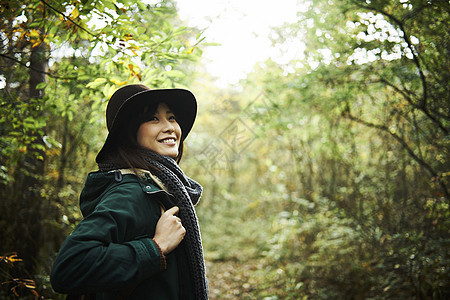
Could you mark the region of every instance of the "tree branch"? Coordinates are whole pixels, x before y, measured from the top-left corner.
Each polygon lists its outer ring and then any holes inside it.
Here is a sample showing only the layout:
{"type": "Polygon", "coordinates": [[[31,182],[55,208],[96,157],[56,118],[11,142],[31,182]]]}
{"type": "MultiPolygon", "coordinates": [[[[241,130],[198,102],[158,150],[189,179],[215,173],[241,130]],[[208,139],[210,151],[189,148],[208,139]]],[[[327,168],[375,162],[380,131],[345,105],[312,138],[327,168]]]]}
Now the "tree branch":
{"type": "Polygon", "coordinates": [[[52,6],[44,0],[41,0],[42,3],[46,6],[47,6],[54,11],[62,16],[73,24],[80,29],[85,32],[92,36],[97,38],[99,36],[94,34],[82,26],[80,25],[69,17],[65,15],[65,14],[54,7],[52,6]]]}
{"type": "Polygon", "coordinates": [[[390,87],[403,96],[406,100],[411,106],[420,110],[421,111],[434,123],[443,131],[445,135],[449,135],[448,129],[437,119],[426,109],[421,105],[416,105],[408,94],[403,90],[391,83],[387,80],[380,76],[380,81],[390,87]]]}
{"type": "MultiPolygon", "coordinates": [[[[408,46],[411,51],[413,58],[413,60],[418,70],[421,79],[423,92],[422,98],[421,105],[424,111],[426,110],[428,94],[428,88],[426,78],[423,71],[418,57],[416,54],[415,48],[413,47],[409,37],[405,29],[402,21],[397,18],[392,14],[386,12],[381,9],[368,5],[364,5],[365,2],[357,0],[353,2],[356,6],[362,8],[375,11],[387,17],[395,23],[403,33],[403,37],[408,46]]],[[[416,13],[417,13],[425,8],[420,5],[416,13]]]]}
{"type": "Polygon", "coordinates": [[[20,65],[39,73],[41,73],[49,76],[50,77],[57,79],[69,80],[73,80],[77,78],[78,77],[62,77],[46,71],[39,70],[31,66],[29,66],[25,63],[13,57],[8,56],[0,53],[0,57],[7,58],[5,59],[11,60],[19,64],[20,65]]]}
{"type": "Polygon", "coordinates": [[[415,154],[413,150],[409,147],[406,141],[397,134],[389,129],[387,126],[381,124],[377,124],[366,121],[356,117],[352,115],[348,106],[342,113],[343,116],[351,120],[361,124],[367,127],[374,128],[385,132],[392,136],[407,152],[413,159],[415,161],[422,167],[428,171],[432,177],[438,181],[444,194],[448,199],[450,194],[444,182],[443,182],[441,174],[439,174],[426,162],[415,154]]]}

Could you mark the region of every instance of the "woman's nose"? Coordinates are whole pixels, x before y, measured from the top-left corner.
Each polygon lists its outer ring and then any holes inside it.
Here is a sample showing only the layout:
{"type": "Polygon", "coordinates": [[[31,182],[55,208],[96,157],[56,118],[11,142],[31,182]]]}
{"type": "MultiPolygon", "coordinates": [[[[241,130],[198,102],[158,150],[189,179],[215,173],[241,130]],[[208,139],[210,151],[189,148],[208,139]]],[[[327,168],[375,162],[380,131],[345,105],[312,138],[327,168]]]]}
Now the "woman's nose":
{"type": "Polygon", "coordinates": [[[173,132],[175,131],[175,127],[173,125],[169,120],[165,120],[165,121],[163,125],[163,131],[166,132],[173,132]]]}

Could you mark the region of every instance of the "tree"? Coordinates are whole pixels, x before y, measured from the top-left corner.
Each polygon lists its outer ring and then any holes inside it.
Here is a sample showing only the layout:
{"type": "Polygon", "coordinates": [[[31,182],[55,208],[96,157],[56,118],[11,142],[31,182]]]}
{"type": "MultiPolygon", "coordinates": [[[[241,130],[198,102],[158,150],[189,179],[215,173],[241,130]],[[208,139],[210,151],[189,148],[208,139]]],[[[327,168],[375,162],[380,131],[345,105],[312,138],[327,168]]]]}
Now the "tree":
{"type": "Polygon", "coordinates": [[[100,147],[104,134],[103,115],[104,103],[116,88],[127,83],[139,82],[155,87],[183,85],[188,74],[186,64],[196,61],[201,52],[198,46],[202,39],[198,31],[183,26],[178,18],[174,3],[169,0],[156,1],[152,4],[145,4],[140,1],[84,1],[35,0],[24,3],[20,1],[0,1],[1,22],[0,27],[1,46],[0,51],[1,78],[4,84],[1,89],[0,122],[0,190],[2,217],[0,224],[2,243],[0,253],[16,251],[25,263],[24,269],[31,274],[36,274],[42,266],[48,272],[49,264],[41,259],[54,255],[63,237],[80,216],[76,209],[76,200],[84,176],[92,166],[94,152],[100,147]]]}
{"type": "Polygon", "coordinates": [[[268,98],[275,99],[272,109],[281,111],[280,117],[265,123],[265,134],[274,142],[267,158],[273,164],[266,170],[271,177],[284,178],[276,182],[283,185],[288,198],[282,203],[285,208],[274,220],[272,244],[267,254],[276,282],[280,282],[279,268],[284,271],[285,284],[292,290],[292,294],[297,293],[315,298],[346,298],[387,297],[446,298],[449,294],[445,269],[448,262],[447,244],[448,216],[449,118],[448,79],[449,75],[448,46],[448,21],[449,4],[445,1],[325,1],[308,1],[305,12],[299,13],[299,22],[276,30],[279,39],[275,41],[280,48],[291,46],[290,41],[304,41],[305,49],[303,55],[284,66],[275,65],[269,61],[261,65],[250,80],[263,87],[268,98]]]}

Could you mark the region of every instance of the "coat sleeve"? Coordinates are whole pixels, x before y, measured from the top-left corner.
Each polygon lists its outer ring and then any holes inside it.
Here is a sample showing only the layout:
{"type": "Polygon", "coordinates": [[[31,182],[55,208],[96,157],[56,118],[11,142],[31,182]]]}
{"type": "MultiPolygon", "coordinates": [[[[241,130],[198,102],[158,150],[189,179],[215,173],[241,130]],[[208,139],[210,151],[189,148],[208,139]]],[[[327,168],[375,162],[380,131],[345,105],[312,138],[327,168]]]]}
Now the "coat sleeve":
{"type": "Polygon", "coordinates": [[[144,279],[156,274],[161,271],[161,256],[157,246],[152,239],[156,225],[160,215],[160,209],[158,203],[150,200],[140,193],[136,194],[136,186],[117,188],[107,192],[93,212],[81,221],[70,236],[64,242],[55,260],[51,274],[51,282],[55,291],[62,293],[85,293],[120,290],[138,283],[144,279]],[[129,195],[137,195],[136,198],[129,195]]]}

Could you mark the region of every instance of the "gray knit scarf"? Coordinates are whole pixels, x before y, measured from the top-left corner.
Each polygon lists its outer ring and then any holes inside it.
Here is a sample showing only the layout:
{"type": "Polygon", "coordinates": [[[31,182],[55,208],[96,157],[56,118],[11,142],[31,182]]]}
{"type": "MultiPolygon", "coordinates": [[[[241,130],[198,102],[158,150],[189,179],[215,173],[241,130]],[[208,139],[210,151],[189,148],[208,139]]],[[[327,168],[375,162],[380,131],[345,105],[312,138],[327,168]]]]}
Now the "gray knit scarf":
{"type": "MultiPolygon", "coordinates": [[[[171,199],[175,202],[171,204],[180,207],[178,215],[181,219],[182,223],[186,230],[186,234],[179,248],[185,252],[187,257],[190,275],[193,280],[195,296],[196,300],[208,299],[208,289],[200,231],[198,221],[194,207],[199,201],[203,190],[201,185],[184,174],[177,164],[174,159],[146,150],[142,150],[152,174],[159,178],[172,196],[171,199]]],[[[112,162],[98,163],[100,170],[110,170],[123,167],[119,166],[112,162]]],[[[180,289],[182,299],[184,290],[182,281],[180,289]]]]}

